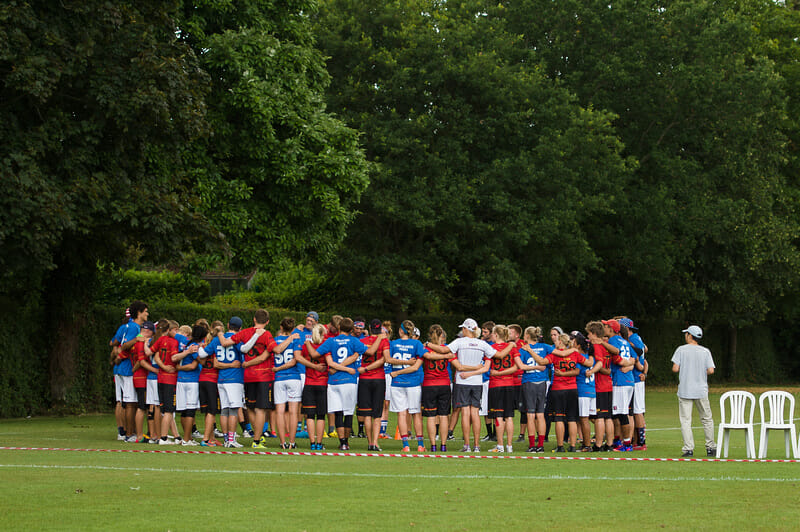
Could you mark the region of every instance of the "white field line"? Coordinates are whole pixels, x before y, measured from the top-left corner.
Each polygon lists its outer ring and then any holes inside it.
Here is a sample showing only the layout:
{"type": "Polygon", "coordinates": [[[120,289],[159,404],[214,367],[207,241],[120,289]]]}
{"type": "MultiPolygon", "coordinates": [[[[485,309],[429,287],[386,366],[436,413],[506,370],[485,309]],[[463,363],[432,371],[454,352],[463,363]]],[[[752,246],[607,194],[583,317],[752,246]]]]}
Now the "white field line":
{"type": "Polygon", "coordinates": [[[154,473],[185,473],[204,474],[281,476],[286,475],[313,477],[383,478],[388,479],[418,479],[447,480],[451,479],[468,480],[487,480],[494,479],[517,480],[583,480],[622,481],[657,481],[680,482],[692,481],[707,482],[800,482],[800,477],[792,478],[725,476],[710,477],[706,478],[681,476],[671,477],[661,475],[657,476],[614,476],[568,475],[553,474],[549,475],[499,475],[484,473],[472,475],[456,474],[437,475],[433,474],[400,474],[345,472],[312,472],[290,471],[242,470],[168,468],[128,467],[82,465],[78,466],[58,465],[10,464],[0,464],[0,468],[23,469],[92,470],[154,473]]]}

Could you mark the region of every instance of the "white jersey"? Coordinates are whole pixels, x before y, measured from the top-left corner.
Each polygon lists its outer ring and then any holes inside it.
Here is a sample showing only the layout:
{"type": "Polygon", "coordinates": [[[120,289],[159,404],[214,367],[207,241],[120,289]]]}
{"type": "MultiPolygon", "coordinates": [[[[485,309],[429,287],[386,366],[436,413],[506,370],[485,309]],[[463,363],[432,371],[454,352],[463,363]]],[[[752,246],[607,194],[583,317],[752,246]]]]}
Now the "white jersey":
{"type": "MultiPolygon", "coordinates": [[[[493,347],[483,340],[474,338],[462,337],[455,340],[447,345],[451,352],[455,354],[460,364],[467,366],[481,366],[484,362],[484,358],[492,358],[497,351],[493,347]]],[[[466,379],[461,378],[460,372],[456,372],[456,384],[474,385],[478,386],[482,385],[483,379],[481,375],[475,375],[466,379]]]]}

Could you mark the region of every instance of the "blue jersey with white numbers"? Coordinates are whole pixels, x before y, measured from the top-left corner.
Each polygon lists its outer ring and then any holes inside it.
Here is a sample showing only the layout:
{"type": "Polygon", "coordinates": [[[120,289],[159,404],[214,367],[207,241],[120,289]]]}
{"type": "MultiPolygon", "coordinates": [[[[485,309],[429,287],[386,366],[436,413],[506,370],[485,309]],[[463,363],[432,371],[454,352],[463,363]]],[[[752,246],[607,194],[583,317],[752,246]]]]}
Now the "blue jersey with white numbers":
{"type": "MultiPolygon", "coordinates": [[[[330,354],[332,361],[340,364],[346,359],[355,353],[362,354],[367,350],[367,346],[354,337],[343,334],[339,336],[327,339],[316,351],[323,356],[330,354]]],[[[356,373],[352,375],[343,371],[336,371],[328,377],[328,385],[352,383],[358,383],[358,374],[357,370],[360,365],[360,357],[347,367],[355,369],[356,373]]]]}
{"type": "MultiPolygon", "coordinates": [[[[531,382],[548,382],[549,368],[553,364],[548,364],[548,368],[541,370],[528,370],[523,373],[522,378],[522,383],[531,382]]],[[[538,343],[534,344],[529,344],[531,348],[539,357],[544,358],[554,350],[553,346],[543,343],[538,343]]],[[[520,359],[523,364],[533,366],[538,365],[535,359],[525,349],[519,349],[520,359]]]]}
{"type": "MultiPolygon", "coordinates": [[[[114,338],[120,345],[126,343],[140,334],[141,328],[132,318],[127,323],[120,326],[115,334],[114,338]]],[[[123,376],[132,376],[133,372],[132,368],[133,364],[129,356],[121,361],[120,363],[114,366],[114,373],[123,376]]],[[[128,350],[131,355],[133,350],[128,350]]]]}
{"type": "MultiPolygon", "coordinates": [[[[624,373],[620,370],[620,366],[612,362],[611,369],[613,386],[634,386],[633,372],[631,371],[624,373]]],[[[619,349],[619,357],[625,359],[630,359],[635,355],[629,343],[619,335],[615,335],[609,339],[608,343],[619,349]]]]}
{"type": "MultiPolygon", "coordinates": [[[[298,342],[300,347],[298,348],[301,350],[307,338],[311,339],[312,333],[309,329],[303,328],[304,329],[295,328],[291,333],[298,333],[300,337],[298,342]]],[[[303,376],[306,372],[306,367],[299,363],[296,366],[298,372],[303,376]]]]}
{"type": "MultiPolygon", "coordinates": [[[[282,353],[274,353],[274,367],[277,368],[289,363],[296,355],[300,353],[302,346],[298,340],[294,340],[286,347],[282,353]]],[[[296,380],[300,380],[300,372],[298,367],[305,367],[297,362],[293,367],[275,372],[275,381],[296,380]]],[[[279,345],[287,339],[289,335],[275,336],[275,342],[279,345]]]]}
{"type": "MultiPolygon", "coordinates": [[[[423,358],[425,351],[423,344],[419,340],[411,339],[399,339],[390,342],[390,356],[395,359],[407,361],[410,361],[416,358],[423,358]]],[[[398,375],[392,378],[391,386],[401,388],[421,386],[424,375],[424,370],[421,364],[416,372],[398,375]]],[[[410,367],[407,365],[396,365],[393,369],[397,371],[410,367]]]]}
{"type": "MultiPolygon", "coordinates": [[[[216,357],[217,361],[221,363],[232,363],[238,360],[240,364],[244,362],[244,355],[240,352],[241,343],[226,347],[221,347],[218,337],[215,337],[204,349],[208,355],[216,357]]],[[[238,383],[243,384],[244,382],[243,367],[238,368],[218,369],[218,384],[238,383]]],[[[236,333],[231,332],[225,332],[224,337],[229,338],[236,333]]]]}
{"type": "Polygon", "coordinates": [[[595,379],[594,373],[587,378],[586,373],[594,364],[594,358],[591,356],[583,354],[592,365],[592,366],[587,367],[581,364],[578,365],[579,373],[576,378],[578,397],[596,398],[595,379]]]}
{"type": "MultiPolygon", "coordinates": [[[[202,368],[199,363],[194,370],[186,371],[178,370],[177,374],[178,374],[177,382],[182,383],[195,383],[199,382],[199,376],[202,368]]],[[[198,356],[197,352],[186,355],[183,359],[179,361],[178,366],[186,366],[191,364],[198,356]]],[[[196,341],[186,346],[196,345],[196,341]]]]}

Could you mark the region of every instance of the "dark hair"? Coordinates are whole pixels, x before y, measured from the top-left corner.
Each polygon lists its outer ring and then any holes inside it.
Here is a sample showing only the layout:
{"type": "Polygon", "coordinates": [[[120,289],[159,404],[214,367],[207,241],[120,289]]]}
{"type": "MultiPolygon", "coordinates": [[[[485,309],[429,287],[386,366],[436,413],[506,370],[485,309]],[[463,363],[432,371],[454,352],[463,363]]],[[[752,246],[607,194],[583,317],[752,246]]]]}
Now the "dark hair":
{"type": "Polygon", "coordinates": [[[191,341],[196,342],[200,342],[205,340],[208,331],[204,326],[200,325],[196,325],[192,327],[191,341]]]}
{"type": "Polygon", "coordinates": [[[353,320],[349,318],[342,318],[339,324],[339,332],[346,334],[350,334],[353,330],[354,324],[353,320]]]}
{"type": "Polygon", "coordinates": [[[130,304],[129,309],[131,319],[136,320],[141,312],[143,312],[148,309],[148,305],[144,302],[139,300],[135,300],[130,304]]]}
{"type": "Polygon", "coordinates": [[[269,321],[269,312],[263,309],[259,309],[255,311],[254,316],[255,321],[259,324],[267,324],[269,321]]]}
{"type": "Polygon", "coordinates": [[[280,327],[284,332],[290,333],[295,328],[296,322],[294,318],[290,317],[286,317],[281,320],[280,327]]]}

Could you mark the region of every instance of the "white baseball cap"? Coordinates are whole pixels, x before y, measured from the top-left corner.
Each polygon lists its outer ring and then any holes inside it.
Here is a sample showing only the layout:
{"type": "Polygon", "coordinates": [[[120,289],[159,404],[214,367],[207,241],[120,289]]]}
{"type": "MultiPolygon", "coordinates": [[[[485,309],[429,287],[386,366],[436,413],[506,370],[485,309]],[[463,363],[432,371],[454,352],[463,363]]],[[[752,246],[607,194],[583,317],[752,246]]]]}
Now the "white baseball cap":
{"type": "Polygon", "coordinates": [[[464,322],[458,327],[463,328],[467,328],[468,330],[475,331],[479,329],[477,322],[473,319],[472,318],[468,318],[464,320],[464,322]]]}
{"type": "Polygon", "coordinates": [[[681,332],[687,333],[696,338],[702,338],[703,334],[702,330],[699,326],[695,325],[691,325],[686,329],[681,332]]]}

